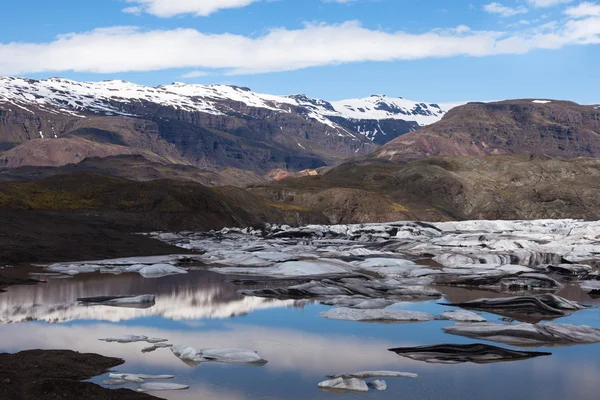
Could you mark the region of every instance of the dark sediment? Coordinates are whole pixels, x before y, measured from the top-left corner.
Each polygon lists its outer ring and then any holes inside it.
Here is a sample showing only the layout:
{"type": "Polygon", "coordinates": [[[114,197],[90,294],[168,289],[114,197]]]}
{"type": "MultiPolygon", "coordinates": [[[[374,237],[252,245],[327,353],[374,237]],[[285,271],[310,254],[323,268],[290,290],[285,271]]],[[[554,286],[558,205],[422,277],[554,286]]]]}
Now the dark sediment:
{"type": "Polygon", "coordinates": [[[71,351],[59,350],[31,350],[13,354],[0,354],[0,398],[8,400],[24,400],[83,399],[106,400],[146,400],[157,399],[157,397],[139,393],[126,389],[110,390],[89,382],[80,382],[107,372],[111,368],[122,364],[124,360],[102,356],[95,354],[84,354],[71,351]]]}
{"type": "Polygon", "coordinates": [[[134,229],[128,228],[109,220],[85,214],[18,211],[9,211],[0,210],[0,265],[37,262],[58,262],[77,261],[146,255],[161,255],[186,252],[186,251],[146,237],[134,234],[134,229]]]}

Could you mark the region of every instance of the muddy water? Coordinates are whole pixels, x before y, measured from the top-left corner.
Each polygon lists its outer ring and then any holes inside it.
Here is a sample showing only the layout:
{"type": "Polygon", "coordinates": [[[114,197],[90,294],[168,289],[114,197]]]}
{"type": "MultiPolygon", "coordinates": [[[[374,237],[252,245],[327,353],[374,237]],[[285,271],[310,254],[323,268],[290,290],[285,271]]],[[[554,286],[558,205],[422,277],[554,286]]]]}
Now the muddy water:
{"type": "MultiPolygon", "coordinates": [[[[482,365],[468,364],[450,365],[428,364],[403,358],[386,350],[392,347],[448,343],[471,343],[469,339],[444,334],[441,328],[454,322],[440,321],[406,324],[377,324],[326,320],[318,315],[329,307],[309,302],[277,301],[243,297],[237,293],[238,287],[228,282],[232,278],[199,270],[186,275],[146,280],[136,274],[119,275],[84,274],[68,279],[50,279],[46,276],[37,276],[49,282],[35,286],[13,286],[0,296],[0,351],[15,352],[26,349],[70,349],[124,358],[127,363],[116,369],[121,372],[176,375],[175,382],[191,385],[188,391],[156,393],[161,397],[172,399],[219,399],[223,400],[266,399],[332,399],[340,396],[318,390],[317,385],[327,374],[385,369],[419,373],[420,379],[387,379],[388,390],[361,395],[345,394],[342,398],[427,400],[500,399],[580,400],[597,399],[600,389],[600,344],[538,350],[552,352],[552,356],[523,361],[482,365]],[[261,368],[218,364],[205,364],[192,368],[182,362],[167,349],[160,349],[152,353],[141,353],[146,343],[120,344],[101,342],[99,338],[129,334],[168,338],[170,343],[187,345],[197,348],[238,347],[255,349],[270,362],[261,368]],[[76,298],[106,295],[132,295],[145,293],[157,295],[156,305],[146,309],[136,309],[78,305],[76,298]]],[[[591,308],[555,321],[600,327],[600,308],[591,308]]],[[[497,293],[440,287],[447,301],[464,301],[482,297],[501,296],[497,293]]],[[[403,303],[399,307],[438,314],[447,309],[436,302],[403,303]]],[[[575,287],[566,287],[558,295],[589,304],[600,304],[575,287]]],[[[490,314],[481,314],[491,321],[498,321],[500,317],[490,314]]],[[[93,379],[99,383],[105,380],[104,376],[93,379]]]]}

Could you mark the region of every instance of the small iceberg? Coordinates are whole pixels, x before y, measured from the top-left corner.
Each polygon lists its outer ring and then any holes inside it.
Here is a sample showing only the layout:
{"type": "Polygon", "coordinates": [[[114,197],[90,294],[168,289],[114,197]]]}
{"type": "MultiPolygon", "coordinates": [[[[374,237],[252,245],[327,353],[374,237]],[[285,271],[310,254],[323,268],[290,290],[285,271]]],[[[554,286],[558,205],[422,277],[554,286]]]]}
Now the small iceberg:
{"type": "Polygon", "coordinates": [[[537,322],[540,320],[557,318],[569,315],[574,312],[588,307],[552,294],[541,294],[543,295],[513,297],[505,298],[485,298],[461,303],[445,304],[445,305],[477,310],[485,311],[509,317],[526,322],[537,322]]]}
{"type": "Polygon", "coordinates": [[[101,341],[110,342],[125,343],[146,342],[152,344],[169,341],[168,339],[156,338],[150,338],[146,336],[142,335],[127,335],[119,337],[114,337],[99,339],[101,341]]]}
{"type": "Polygon", "coordinates": [[[358,309],[339,307],[341,308],[334,308],[326,312],[321,313],[321,316],[329,319],[350,321],[371,322],[419,322],[430,321],[436,318],[432,315],[424,312],[408,310],[376,309],[358,309]]]}
{"type": "Polygon", "coordinates": [[[151,375],[141,374],[119,373],[110,373],[109,376],[110,380],[118,381],[120,380],[133,383],[143,383],[146,379],[153,380],[159,380],[172,379],[175,377],[172,375],[151,375]]]}
{"type": "Polygon", "coordinates": [[[174,266],[170,264],[156,264],[152,265],[145,266],[139,269],[138,273],[145,278],[158,278],[170,275],[177,274],[187,274],[189,271],[174,266]]]}
{"type": "Polygon", "coordinates": [[[144,383],[138,388],[138,392],[162,391],[181,390],[185,390],[189,389],[189,385],[186,385],[174,383],[153,382],[151,383],[144,383]]]}
{"type": "Polygon", "coordinates": [[[389,349],[389,351],[394,352],[403,357],[428,363],[451,364],[467,363],[468,362],[480,364],[523,360],[543,356],[548,356],[552,353],[540,352],[532,352],[512,350],[484,344],[443,344],[439,345],[410,347],[405,347],[389,349]]]}
{"type": "Polygon", "coordinates": [[[444,327],[443,330],[447,333],[479,340],[487,340],[521,347],[554,346],[568,346],[580,344],[591,344],[600,342],[600,329],[594,328],[587,326],[579,326],[567,324],[534,324],[526,323],[503,325],[505,324],[486,323],[466,324],[460,323],[453,326],[444,327]]]}
{"type": "Polygon", "coordinates": [[[164,343],[157,343],[153,345],[142,349],[141,351],[142,353],[146,353],[153,352],[160,348],[169,348],[173,346],[172,344],[164,343]]]}
{"type": "Polygon", "coordinates": [[[352,378],[348,379],[340,378],[334,378],[336,379],[327,380],[319,383],[318,386],[321,389],[328,389],[333,391],[350,392],[368,392],[369,388],[366,382],[362,379],[352,378]]]}
{"type": "Polygon", "coordinates": [[[453,311],[447,311],[441,314],[439,317],[440,320],[449,320],[459,322],[487,322],[487,320],[479,315],[475,313],[469,311],[461,310],[455,310],[453,311]]]}
{"type": "Polygon", "coordinates": [[[171,347],[172,353],[186,363],[197,364],[204,362],[216,362],[232,364],[253,365],[263,365],[267,363],[256,351],[245,349],[230,348],[220,349],[207,349],[197,350],[191,347],[183,345],[176,345],[171,347]]]}
{"type": "Polygon", "coordinates": [[[363,393],[368,392],[370,388],[381,391],[387,390],[387,384],[384,380],[377,379],[370,382],[366,382],[366,379],[382,378],[410,378],[415,379],[419,377],[417,374],[404,372],[386,371],[364,371],[360,372],[344,374],[332,375],[327,376],[328,380],[319,383],[318,387],[324,390],[336,392],[359,392],[363,393]]]}

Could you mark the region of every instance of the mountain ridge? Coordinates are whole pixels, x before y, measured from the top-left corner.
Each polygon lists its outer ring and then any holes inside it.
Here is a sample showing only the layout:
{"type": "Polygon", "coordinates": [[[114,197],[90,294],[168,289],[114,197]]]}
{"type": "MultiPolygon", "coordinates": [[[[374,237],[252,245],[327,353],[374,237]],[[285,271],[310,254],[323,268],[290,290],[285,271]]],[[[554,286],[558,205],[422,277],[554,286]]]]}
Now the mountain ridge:
{"type": "Polygon", "coordinates": [[[179,83],[150,87],[123,81],[81,82],[60,78],[41,80],[6,77],[0,79],[0,153],[0,167],[17,167],[26,165],[57,166],[80,162],[87,157],[124,154],[140,154],[154,161],[174,162],[204,168],[221,168],[230,167],[246,169],[262,175],[276,168],[293,172],[334,165],[347,158],[367,155],[394,138],[420,128],[422,124],[438,120],[446,112],[438,105],[377,96],[353,100],[348,104],[309,98],[305,95],[279,96],[256,93],[245,87],[222,85],[193,85],[179,83]],[[42,144],[35,139],[59,140],[59,142],[42,144]],[[93,141],[82,147],[81,138],[93,141]]]}

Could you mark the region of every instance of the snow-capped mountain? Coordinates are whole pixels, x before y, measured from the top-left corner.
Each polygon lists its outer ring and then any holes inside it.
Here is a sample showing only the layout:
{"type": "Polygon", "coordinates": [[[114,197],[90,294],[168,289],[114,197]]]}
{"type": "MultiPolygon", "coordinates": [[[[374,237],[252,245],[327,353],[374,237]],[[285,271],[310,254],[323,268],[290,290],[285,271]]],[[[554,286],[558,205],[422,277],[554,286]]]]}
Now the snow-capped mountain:
{"type": "MultiPolygon", "coordinates": [[[[59,78],[40,80],[10,77],[0,78],[0,150],[9,150],[32,139],[62,138],[76,136],[97,141],[100,134],[103,148],[90,150],[88,143],[70,143],[81,157],[96,154],[123,154],[124,150],[114,146],[142,147],[144,151],[132,151],[141,154],[154,153],[153,160],[186,160],[192,164],[204,167],[233,166],[246,169],[250,158],[251,169],[264,173],[273,168],[296,170],[321,167],[345,158],[365,155],[399,136],[440,120],[453,105],[440,105],[379,96],[330,102],[301,95],[281,96],[257,93],[247,88],[228,85],[196,85],[180,83],[151,87],[123,81],[81,82],[59,78]],[[120,122],[115,122],[115,118],[125,118],[120,122]],[[105,146],[108,139],[112,147],[105,146]]],[[[34,152],[39,160],[58,151],[55,145],[46,143],[43,151],[37,146],[16,150],[2,162],[5,166],[28,164],[34,152]]],[[[41,166],[80,161],[64,154],[57,162],[40,161],[41,166]]]]}
{"type": "Polygon", "coordinates": [[[228,85],[198,85],[178,83],[155,87],[150,87],[119,80],[96,82],[80,82],[59,78],[37,80],[9,77],[0,77],[0,101],[26,109],[30,104],[54,113],[63,113],[85,118],[85,112],[130,116],[135,115],[121,106],[126,103],[141,102],[153,103],[181,110],[199,112],[216,115],[224,115],[239,112],[239,108],[225,102],[233,102],[240,103],[250,108],[258,108],[287,113],[295,112],[289,107],[305,109],[305,117],[335,128],[343,128],[334,123],[331,119],[342,118],[353,120],[383,120],[390,119],[414,122],[420,126],[428,125],[437,122],[449,109],[458,104],[444,105],[421,103],[408,100],[377,95],[361,99],[353,99],[330,102],[323,100],[310,98],[304,95],[280,96],[256,93],[247,88],[228,85]]]}

